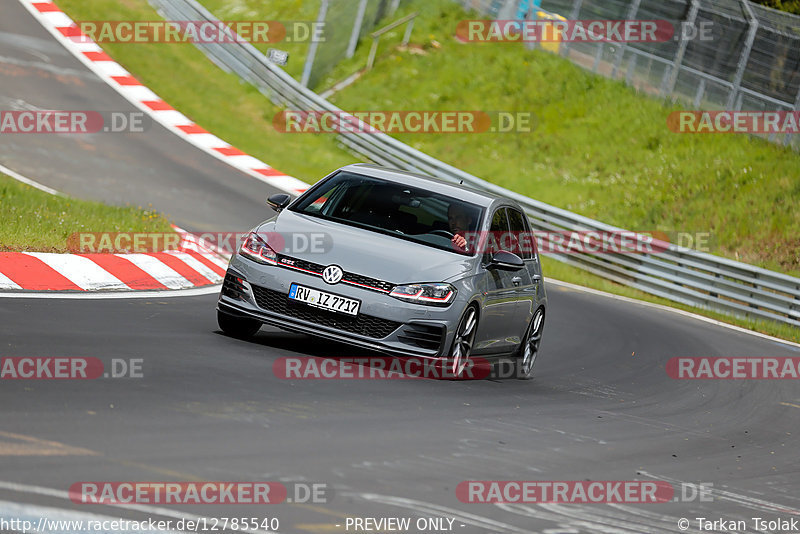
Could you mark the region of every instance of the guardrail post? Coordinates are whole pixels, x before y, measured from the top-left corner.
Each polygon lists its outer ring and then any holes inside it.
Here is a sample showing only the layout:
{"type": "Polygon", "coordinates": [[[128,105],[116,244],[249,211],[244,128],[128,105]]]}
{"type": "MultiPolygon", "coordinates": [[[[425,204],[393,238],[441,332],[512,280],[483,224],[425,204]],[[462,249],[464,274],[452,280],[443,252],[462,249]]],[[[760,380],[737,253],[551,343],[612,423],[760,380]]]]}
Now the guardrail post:
{"type": "Polygon", "coordinates": [[[407,45],[410,39],[414,24],[415,20],[413,17],[409,22],[407,27],[401,44],[404,46],[407,45]]]}
{"type": "MultiPolygon", "coordinates": [[[[583,0],[574,0],[573,8],[570,14],[570,20],[576,20],[579,16],[583,0]]],[[[564,57],[568,56],[568,50],[570,46],[569,40],[564,42],[560,43],[560,55],[564,57]]]]}
{"type": "MultiPolygon", "coordinates": [[[[611,77],[616,79],[618,70],[621,65],[625,51],[627,47],[627,42],[621,42],[617,51],[612,71],[611,77]]],[[[626,20],[634,20],[638,11],[641,1],[642,0],[633,0],[633,1],[626,16],[626,20]]]]}
{"type": "Polygon", "coordinates": [[[705,90],[706,82],[705,78],[701,78],[693,103],[693,107],[696,109],[699,109],[705,90]]]}
{"type": "MultiPolygon", "coordinates": [[[[688,39],[684,39],[683,34],[683,24],[680,28],[679,46],[674,59],[669,78],[667,80],[666,84],[662,89],[661,96],[671,95],[674,91],[680,71],[682,63],[688,44],[688,39]]],[[[685,24],[690,25],[694,25],[696,21],[699,10],[699,0],[691,0],[691,6],[685,24]]]]}
{"type": "Polygon", "coordinates": [[[356,48],[367,5],[367,0],[360,0],[349,42],[346,54],[346,58],[352,58],[356,48]]]}
{"type": "MultiPolygon", "coordinates": [[[[304,87],[308,87],[308,85],[316,53],[318,47],[318,43],[315,39],[311,42],[302,74],[301,83],[304,87]]],[[[318,13],[317,24],[323,25],[327,14],[328,4],[329,0],[321,0],[320,9],[318,13]]]]}
{"type": "Polygon", "coordinates": [[[794,107],[796,111],[800,111],[800,89],[799,87],[798,92],[795,102],[795,106],[794,107]]]}
{"type": "Polygon", "coordinates": [[[368,71],[372,69],[377,50],[380,36],[374,36],[373,39],[368,58],[367,63],[366,67],[368,71]]]}
{"type": "Polygon", "coordinates": [[[727,102],[727,106],[728,110],[734,110],[737,103],[737,99],[743,77],[749,58],[755,38],[757,32],[759,27],[759,23],[752,11],[747,0],[741,0],[741,4],[744,8],[750,20],[750,27],[745,45],[739,60],[732,87],[727,102]]]}

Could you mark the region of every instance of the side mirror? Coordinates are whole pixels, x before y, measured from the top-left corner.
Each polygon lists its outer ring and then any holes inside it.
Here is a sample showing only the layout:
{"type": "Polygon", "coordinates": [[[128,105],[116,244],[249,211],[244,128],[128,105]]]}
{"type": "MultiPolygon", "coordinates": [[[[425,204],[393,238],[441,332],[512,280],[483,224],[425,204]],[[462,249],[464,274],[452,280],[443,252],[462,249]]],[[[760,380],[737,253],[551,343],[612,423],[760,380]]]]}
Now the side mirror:
{"type": "Polygon", "coordinates": [[[524,262],[520,257],[513,253],[505,251],[497,251],[492,257],[488,267],[489,269],[493,269],[509,271],[518,271],[524,267],[524,262]]]}
{"type": "Polygon", "coordinates": [[[291,200],[291,195],[284,193],[280,193],[270,196],[267,200],[267,204],[273,208],[276,212],[280,212],[283,209],[289,204],[291,200]]]}

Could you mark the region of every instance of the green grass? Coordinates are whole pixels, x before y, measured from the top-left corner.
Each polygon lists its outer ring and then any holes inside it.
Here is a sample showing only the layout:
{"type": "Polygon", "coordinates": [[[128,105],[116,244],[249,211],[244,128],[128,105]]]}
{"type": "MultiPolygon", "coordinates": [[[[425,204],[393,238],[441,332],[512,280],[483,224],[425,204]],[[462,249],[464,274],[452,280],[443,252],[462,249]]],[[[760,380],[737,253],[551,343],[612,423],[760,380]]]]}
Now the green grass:
{"type": "Polygon", "coordinates": [[[0,251],[68,252],[68,236],[82,232],[142,232],[165,233],[173,232],[169,221],[157,212],[139,207],[115,207],[92,201],[87,201],[43,192],[0,173],[0,220],[4,221],[0,227],[0,251]]]}
{"type": "MultiPolygon", "coordinates": [[[[450,2],[418,2],[394,15],[396,19],[412,9],[422,10],[411,41],[427,54],[422,56],[390,49],[401,40],[402,27],[385,37],[374,70],[336,96],[336,102],[348,110],[452,109],[534,111],[539,118],[537,130],[529,135],[487,134],[397,136],[416,147],[491,181],[541,200],[622,226],[640,230],[712,231],[729,255],[768,267],[797,273],[798,225],[798,156],[779,147],[742,137],[675,136],[666,129],[666,117],[673,108],[640,96],[619,83],[592,76],[554,56],[505,45],[459,45],[451,38],[456,22],[467,16],[450,2]]],[[[279,169],[312,183],[331,170],[357,159],[343,150],[331,135],[278,134],[271,125],[278,110],[254,88],[217,68],[190,44],[104,44],[105,50],[159,95],[208,130],[279,169]]],[[[723,321],[799,342],[796,330],[777,323],[740,320],[659,299],[545,258],[546,276],[626,296],[685,309],[723,321]]],[[[59,4],[74,20],[154,20],[158,17],[145,0],[60,0],[59,4]]],[[[275,8],[254,0],[204,0],[221,19],[312,19],[302,1],[285,1],[275,8]]],[[[343,62],[318,88],[325,88],[365,65],[367,49],[362,43],[354,59],[343,62]]],[[[299,52],[293,50],[289,73],[300,74],[295,62],[299,52]]]]}

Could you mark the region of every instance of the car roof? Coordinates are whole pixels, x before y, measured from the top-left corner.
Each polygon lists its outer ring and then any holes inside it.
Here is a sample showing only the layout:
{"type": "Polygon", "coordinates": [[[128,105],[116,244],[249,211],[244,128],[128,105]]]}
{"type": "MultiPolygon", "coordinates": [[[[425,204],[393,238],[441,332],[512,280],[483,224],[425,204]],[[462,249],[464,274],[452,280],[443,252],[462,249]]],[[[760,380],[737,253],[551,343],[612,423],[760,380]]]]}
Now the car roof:
{"type": "Polygon", "coordinates": [[[396,183],[423,188],[429,191],[446,195],[456,199],[486,207],[490,206],[500,200],[512,205],[516,203],[504,197],[487,192],[478,190],[459,184],[455,184],[425,175],[371,164],[358,163],[345,166],[338,170],[377,178],[396,183]]]}

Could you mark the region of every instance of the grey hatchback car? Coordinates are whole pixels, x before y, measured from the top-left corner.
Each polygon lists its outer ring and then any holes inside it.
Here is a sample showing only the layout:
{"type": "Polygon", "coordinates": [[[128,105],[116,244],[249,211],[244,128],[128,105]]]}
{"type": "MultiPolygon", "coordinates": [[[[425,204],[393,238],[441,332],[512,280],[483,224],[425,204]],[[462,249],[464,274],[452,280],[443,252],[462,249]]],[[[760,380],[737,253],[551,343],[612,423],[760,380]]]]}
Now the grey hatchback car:
{"type": "Polygon", "coordinates": [[[392,355],[431,359],[451,376],[460,377],[472,357],[488,361],[511,358],[516,378],[530,378],[539,351],[545,318],[546,298],[541,266],[527,218],[518,204],[511,200],[420,175],[366,164],[354,164],[335,171],[294,200],[287,194],[274,194],[267,201],[278,214],[250,231],[229,263],[217,306],[218,323],[223,333],[240,338],[251,338],[263,324],[343,342],[392,355]]]}

